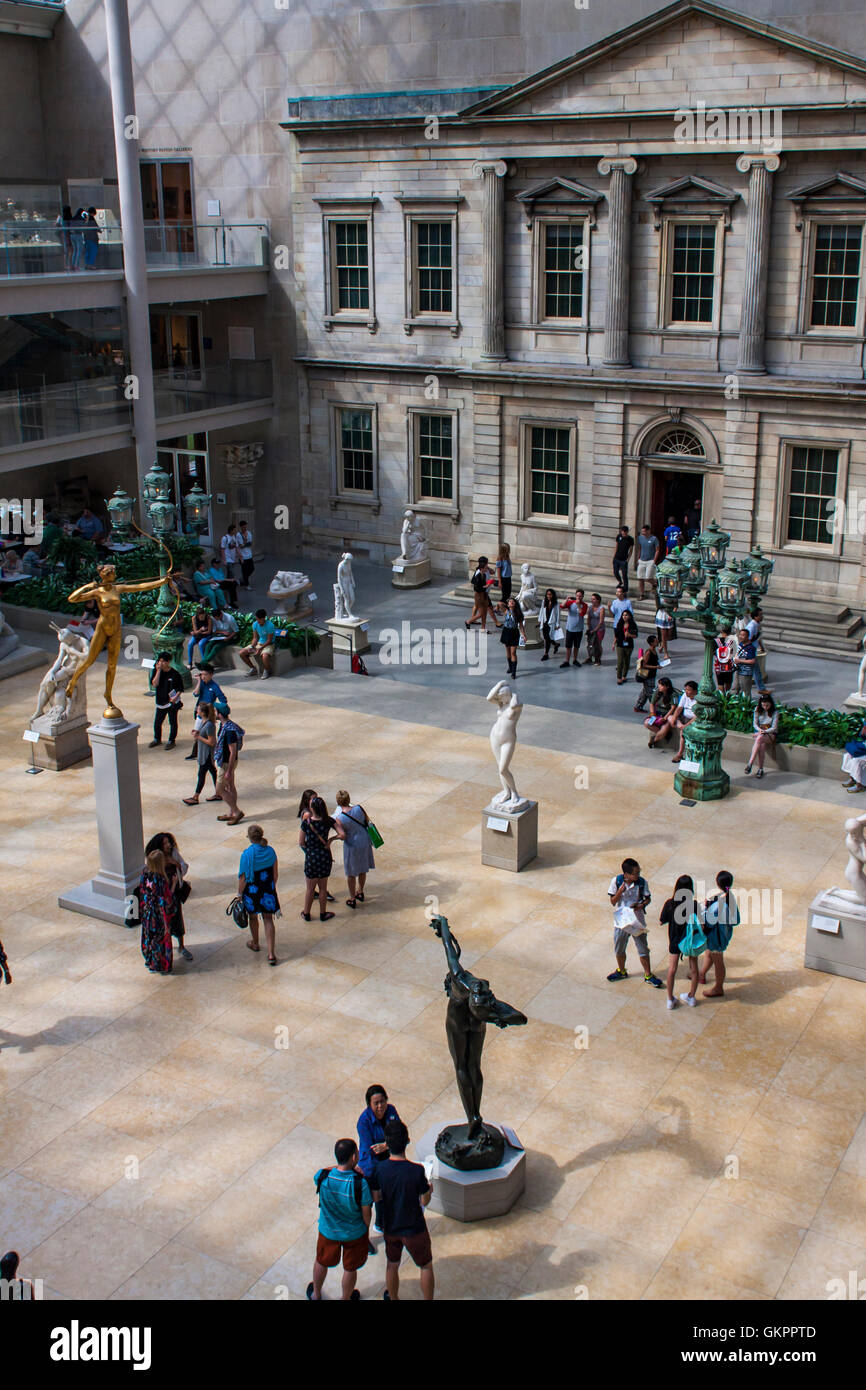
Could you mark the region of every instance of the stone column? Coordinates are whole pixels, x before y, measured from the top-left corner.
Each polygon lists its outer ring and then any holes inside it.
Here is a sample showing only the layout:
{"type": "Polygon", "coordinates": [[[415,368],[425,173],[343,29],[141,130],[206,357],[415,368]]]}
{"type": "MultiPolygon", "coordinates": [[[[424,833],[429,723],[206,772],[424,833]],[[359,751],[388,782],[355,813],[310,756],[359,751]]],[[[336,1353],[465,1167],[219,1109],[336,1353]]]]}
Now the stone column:
{"type": "Polygon", "coordinates": [[[771,153],[758,155],[743,154],[737,160],[737,168],[742,173],[749,173],[748,212],[737,369],[738,372],[765,373],[765,341],[767,286],[772,198],[772,175],[780,166],[779,156],[771,153]]]}
{"type": "Polygon", "coordinates": [[[140,155],[127,0],[105,0],[106,26],[123,245],[124,287],[131,373],[137,378],[137,392],[133,399],[133,416],[139,485],[139,496],[143,496],[143,479],[156,460],[156,435],[145,239],[139,165],[140,155]]]}
{"type": "Polygon", "coordinates": [[[617,158],[603,158],[598,165],[599,174],[610,176],[608,199],[609,218],[607,287],[603,363],[608,366],[629,366],[629,300],[632,178],[637,169],[637,161],[631,156],[617,158]]]}
{"type": "Polygon", "coordinates": [[[507,169],[505,161],[477,161],[473,166],[474,175],[483,179],[482,294],[482,358],[488,360],[502,360],[506,359],[504,326],[504,179],[507,169]]]}
{"type": "MultiPolygon", "coordinates": [[[[255,511],[252,504],[254,499],[253,484],[258,464],[264,454],[264,443],[225,444],[223,454],[226,472],[232,491],[231,520],[239,525],[245,521],[253,534],[255,547],[257,544],[255,511]]],[[[259,546],[255,557],[260,559],[259,546]]]]}
{"type": "Polygon", "coordinates": [[[58,902],[62,908],[122,925],[124,900],[138,883],[143,864],[143,831],[137,738],[139,726],[124,720],[103,720],[87,729],[93,755],[94,786],[100,866],[95,877],[59,895],[58,902]]]}

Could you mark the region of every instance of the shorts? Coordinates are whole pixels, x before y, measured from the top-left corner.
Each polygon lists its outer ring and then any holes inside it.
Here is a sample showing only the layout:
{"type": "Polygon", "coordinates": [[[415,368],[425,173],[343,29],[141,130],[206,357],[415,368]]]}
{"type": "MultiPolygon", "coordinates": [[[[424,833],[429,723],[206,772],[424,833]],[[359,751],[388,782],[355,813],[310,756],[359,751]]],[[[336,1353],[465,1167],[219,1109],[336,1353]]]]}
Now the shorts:
{"type": "Polygon", "coordinates": [[[341,1242],[326,1237],[319,1232],[317,1240],[316,1259],[319,1264],[327,1268],[337,1267],[342,1253],[343,1269],[350,1272],[360,1270],[367,1261],[369,1250],[369,1237],[366,1231],[363,1236],[351,1241],[341,1242]]]}
{"type": "Polygon", "coordinates": [[[426,1227],[423,1231],[406,1236],[385,1235],[385,1244],[386,1258],[389,1263],[399,1263],[404,1249],[408,1252],[417,1267],[422,1268],[432,1262],[432,1249],[429,1232],[426,1227]]]}
{"type": "Polygon", "coordinates": [[[651,560],[638,560],[636,573],[639,580],[651,580],[655,578],[656,570],[655,562],[651,560]]]}
{"type": "Polygon", "coordinates": [[[628,942],[633,941],[639,957],[649,956],[648,942],[646,929],[642,933],[635,934],[625,929],[614,927],[614,949],[616,955],[625,955],[628,942]]]}
{"type": "Polygon", "coordinates": [[[219,767],[217,770],[217,775],[215,787],[215,792],[221,792],[227,786],[234,790],[234,774],[226,767],[219,767]]]}
{"type": "Polygon", "coordinates": [[[575,649],[579,649],[583,635],[583,631],[570,631],[566,629],[565,636],[566,651],[570,651],[575,649]]]}

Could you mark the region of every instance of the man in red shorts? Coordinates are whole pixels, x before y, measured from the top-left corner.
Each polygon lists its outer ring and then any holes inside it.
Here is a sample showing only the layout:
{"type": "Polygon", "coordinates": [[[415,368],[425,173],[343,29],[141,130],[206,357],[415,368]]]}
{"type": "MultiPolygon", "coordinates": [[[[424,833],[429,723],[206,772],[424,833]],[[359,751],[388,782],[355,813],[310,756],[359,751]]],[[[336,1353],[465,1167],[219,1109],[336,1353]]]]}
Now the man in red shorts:
{"type": "Polygon", "coordinates": [[[358,1300],[361,1296],[355,1287],[358,1270],[366,1263],[369,1247],[369,1227],[372,1211],[372,1199],[369,1185],[358,1166],[358,1150],[354,1139],[338,1139],[334,1150],[337,1167],[318,1170],[314,1179],[319,1197],[319,1214],[317,1248],[312,1281],[306,1288],[306,1297],[312,1301],[321,1300],[323,1285],[329,1268],[337,1267],[342,1256],[343,1271],[341,1297],[343,1301],[358,1300]]]}
{"type": "Polygon", "coordinates": [[[386,1289],[383,1295],[385,1300],[396,1301],[399,1297],[399,1267],[403,1252],[407,1250],[420,1272],[422,1298],[432,1300],[434,1293],[434,1280],[431,1244],[424,1213],[434,1191],[422,1165],[408,1161],[405,1157],[410,1135],[402,1121],[393,1121],[385,1126],[385,1135],[390,1157],[376,1163],[374,1200],[381,1203],[382,1225],[385,1237],[386,1265],[386,1289]]]}

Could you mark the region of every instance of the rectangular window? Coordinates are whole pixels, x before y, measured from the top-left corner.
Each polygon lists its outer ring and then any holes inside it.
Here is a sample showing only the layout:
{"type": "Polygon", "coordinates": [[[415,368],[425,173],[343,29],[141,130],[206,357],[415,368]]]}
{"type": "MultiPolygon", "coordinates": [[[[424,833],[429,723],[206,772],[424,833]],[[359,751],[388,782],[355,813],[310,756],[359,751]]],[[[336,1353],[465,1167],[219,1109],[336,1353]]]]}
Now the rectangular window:
{"type": "Polygon", "coordinates": [[[532,513],[554,516],[567,516],[569,512],[570,468],[570,429],[542,426],[532,426],[530,430],[530,477],[529,481],[530,509],[532,513]]]}
{"type": "Polygon", "coordinates": [[[839,451],[831,448],[803,446],[795,446],[791,448],[786,538],[788,542],[827,545],[833,545],[834,536],[828,525],[829,518],[834,515],[834,504],[837,494],[839,466],[839,451]]]}
{"type": "Polygon", "coordinates": [[[333,300],[336,310],[369,310],[369,258],[368,225],[366,221],[354,222],[332,222],[332,263],[334,279],[333,300]]]}
{"type": "Polygon", "coordinates": [[[453,303],[452,221],[436,222],[417,221],[413,223],[414,239],[415,266],[417,275],[415,312],[419,314],[427,313],[441,315],[451,315],[453,303]]]}
{"type": "Polygon", "coordinates": [[[454,485],[453,420],[452,415],[435,415],[419,414],[416,418],[416,462],[419,499],[452,502],[454,485]]]}
{"type": "Polygon", "coordinates": [[[712,323],[714,317],[716,224],[676,223],[672,227],[670,290],[670,322],[675,323],[712,323]]]}
{"type": "Polygon", "coordinates": [[[374,465],[372,412],[368,410],[345,409],[339,412],[340,446],[341,490],[373,493],[374,465]]]}
{"type": "Polygon", "coordinates": [[[859,296],[862,226],[858,224],[827,224],[816,226],[815,233],[810,324],[814,327],[856,327],[859,296]]]}
{"type": "Polygon", "coordinates": [[[543,317],[582,319],[584,299],[584,223],[546,223],[544,228],[543,271],[543,317]]]}

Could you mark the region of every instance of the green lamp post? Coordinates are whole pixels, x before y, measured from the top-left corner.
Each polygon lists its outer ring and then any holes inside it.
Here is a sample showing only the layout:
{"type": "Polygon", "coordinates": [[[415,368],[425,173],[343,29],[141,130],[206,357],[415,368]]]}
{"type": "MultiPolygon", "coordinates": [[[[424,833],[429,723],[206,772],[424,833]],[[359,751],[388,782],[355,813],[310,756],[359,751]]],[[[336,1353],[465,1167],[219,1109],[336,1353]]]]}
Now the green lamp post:
{"type": "Polygon", "coordinates": [[[731,537],[713,521],[676,559],[669,557],[658,568],[659,599],[664,607],[674,613],[685,590],[689,592],[693,614],[699,620],[705,643],[704,667],[695,704],[695,717],[684,730],[684,756],[675,775],[674,788],[682,797],[702,801],[720,799],[729,792],[730,778],[720,766],[725,733],[714,675],[715,639],[721,629],[731,625],[748,597],[754,608],[760,595],[766,594],[773,565],[757,544],[742,563],[735,560],[724,563],[731,537]]]}
{"type": "Polygon", "coordinates": [[[176,531],[177,509],[171,498],[172,484],[170,476],[156,462],[143,479],[144,507],[156,538],[161,542],[159,559],[162,582],[155,608],[160,627],[153,633],[154,657],[159,650],[169,652],[172,666],[182,678],[185,688],[191,687],[191,679],[182,661],[183,633],[168,625],[176,608],[176,597],[168,585],[169,563],[167,541],[176,531]]]}
{"type": "Polygon", "coordinates": [[[134,507],[134,501],[119,484],[110,500],[106,500],[106,507],[111,524],[111,534],[122,544],[127,543],[131,538],[134,507]]]}

